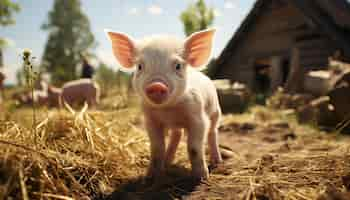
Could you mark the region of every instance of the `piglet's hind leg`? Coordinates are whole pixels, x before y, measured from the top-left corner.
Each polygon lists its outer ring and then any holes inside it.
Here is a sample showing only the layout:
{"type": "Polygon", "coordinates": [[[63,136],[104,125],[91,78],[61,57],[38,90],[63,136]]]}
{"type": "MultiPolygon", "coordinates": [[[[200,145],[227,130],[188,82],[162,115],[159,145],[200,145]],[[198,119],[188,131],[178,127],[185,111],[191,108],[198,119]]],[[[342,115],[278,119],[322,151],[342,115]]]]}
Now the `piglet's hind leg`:
{"type": "Polygon", "coordinates": [[[222,157],[219,150],[218,137],[218,130],[220,115],[219,113],[216,113],[211,116],[211,118],[210,127],[208,135],[208,144],[209,148],[210,158],[211,163],[213,166],[214,167],[221,162],[222,162],[222,157]]]}

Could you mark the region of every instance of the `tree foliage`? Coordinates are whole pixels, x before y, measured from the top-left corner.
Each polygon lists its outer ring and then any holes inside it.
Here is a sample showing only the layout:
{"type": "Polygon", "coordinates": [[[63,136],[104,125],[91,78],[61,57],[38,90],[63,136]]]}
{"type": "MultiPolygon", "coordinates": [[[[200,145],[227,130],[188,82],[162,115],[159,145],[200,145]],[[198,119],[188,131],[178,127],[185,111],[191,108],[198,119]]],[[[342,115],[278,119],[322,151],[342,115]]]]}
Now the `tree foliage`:
{"type": "Polygon", "coordinates": [[[96,80],[99,84],[101,88],[103,95],[107,95],[107,96],[116,89],[120,92],[124,89],[124,91],[128,89],[131,76],[130,74],[125,73],[121,71],[116,71],[109,67],[105,64],[101,62],[96,71],[96,75],[95,78],[96,80]]]}
{"type": "MultiPolygon", "coordinates": [[[[181,16],[180,17],[184,27],[185,34],[188,36],[195,32],[209,28],[213,23],[215,18],[214,13],[214,9],[211,7],[207,7],[207,6],[204,0],[198,0],[197,2],[190,4],[186,10],[182,12],[181,16]]],[[[216,60],[212,59],[204,70],[203,72],[209,76],[211,78],[212,78],[214,73],[215,73],[216,64],[216,60]]]]}
{"type": "Polygon", "coordinates": [[[87,54],[96,45],[94,37],[90,29],[90,24],[87,16],[82,12],[80,0],[55,0],[53,8],[48,15],[48,21],[42,25],[42,29],[49,32],[48,40],[45,49],[42,62],[42,68],[51,73],[52,80],[56,83],[62,83],[66,81],[72,80],[77,78],[76,67],[81,61],[81,54],[87,54]]]}
{"type": "Polygon", "coordinates": [[[98,67],[96,71],[95,79],[96,79],[100,86],[102,91],[105,91],[112,87],[114,85],[118,84],[118,80],[116,78],[117,73],[112,69],[105,64],[103,63],[101,63],[98,67]]]}
{"type": "MultiPolygon", "coordinates": [[[[6,26],[11,25],[15,23],[15,18],[14,20],[13,14],[19,11],[20,9],[20,8],[19,4],[15,3],[10,0],[0,0],[0,26],[6,26]]],[[[4,38],[0,37],[0,67],[3,67],[3,56],[2,52],[3,48],[7,46],[8,44],[7,40],[4,38]]]]}
{"type": "Polygon", "coordinates": [[[198,0],[196,3],[190,4],[186,10],[182,12],[182,13],[180,17],[184,25],[184,30],[186,35],[188,36],[194,32],[206,29],[212,25],[214,20],[214,9],[210,7],[211,8],[207,7],[207,6],[204,0],[198,0]]]}
{"type": "Polygon", "coordinates": [[[14,20],[13,15],[14,13],[19,11],[20,9],[20,8],[19,4],[15,3],[10,0],[0,0],[0,24],[1,26],[5,26],[10,25],[15,23],[15,18],[14,20]]]}

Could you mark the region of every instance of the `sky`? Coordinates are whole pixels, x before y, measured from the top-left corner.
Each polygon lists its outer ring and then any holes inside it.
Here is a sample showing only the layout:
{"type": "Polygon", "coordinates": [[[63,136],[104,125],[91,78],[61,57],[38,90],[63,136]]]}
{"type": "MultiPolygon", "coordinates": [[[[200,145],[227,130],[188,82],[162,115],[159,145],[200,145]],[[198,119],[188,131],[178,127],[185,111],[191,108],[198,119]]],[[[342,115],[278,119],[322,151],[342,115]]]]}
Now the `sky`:
{"type": "MultiPolygon", "coordinates": [[[[157,34],[169,34],[177,36],[181,38],[185,38],[183,26],[179,18],[181,13],[193,0],[89,0],[81,0],[83,12],[87,15],[90,21],[92,31],[98,45],[94,50],[98,58],[113,68],[117,70],[118,66],[112,53],[110,41],[106,37],[103,29],[110,29],[126,33],[130,35],[134,38],[142,38],[146,36],[157,34]]],[[[31,49],[39,64],[49,34],[41,29],[41,25],[46,22],[48,13],[52,8],[54,0],[14,0],[21,5],[21,11],[15,15],[16,25],[5,27],[0,27],[0,37],[4,37],[8,40],[10,45],[4,51],[4,56],[5,72],[7,79],[5,83],[12,84],[16,82],[15,72],[21,67],[20,53],[25,48],[31,49]]],[[[207,4],[215,9],[215,19],[213,27],[217,28],[213,52],[213,56],[218,56],[234,33],[253,5],[254,0],[206,0],[207,4]]]]}

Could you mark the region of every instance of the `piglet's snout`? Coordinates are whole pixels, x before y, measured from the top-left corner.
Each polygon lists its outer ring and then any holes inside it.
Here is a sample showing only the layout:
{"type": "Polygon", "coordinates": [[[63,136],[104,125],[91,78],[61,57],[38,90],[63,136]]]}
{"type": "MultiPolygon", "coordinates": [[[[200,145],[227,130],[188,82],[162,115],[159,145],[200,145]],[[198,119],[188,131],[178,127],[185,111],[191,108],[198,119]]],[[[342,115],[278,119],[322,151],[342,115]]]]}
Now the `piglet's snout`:
{"type": "Polygon", "coordinates": [[[163,103],[166,99],[168,95],[169,91],[168,87],[163,83],[159,81],[155,81],[157,82],[152,82],[146,86],[145,91],[146,94],[149,99],[153,102],[157,104],[159,104],[163,103]]]}

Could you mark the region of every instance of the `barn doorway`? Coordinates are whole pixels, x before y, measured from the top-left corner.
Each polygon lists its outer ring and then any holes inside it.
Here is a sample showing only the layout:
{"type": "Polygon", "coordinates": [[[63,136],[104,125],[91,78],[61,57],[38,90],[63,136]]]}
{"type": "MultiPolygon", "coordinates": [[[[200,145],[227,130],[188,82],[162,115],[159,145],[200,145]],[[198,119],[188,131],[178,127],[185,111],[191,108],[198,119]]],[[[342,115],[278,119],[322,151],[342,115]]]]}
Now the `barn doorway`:
{"type": "Polygon", "coordinates": [[[282,67],[281,71],[282,79],[282,84],[283,85],[280,85],[284,87],[288,79],[290,72],[290,59],[284,59],[282,62],[281,69],[282,67]]]}
{"type": "Polygon", "coordinates": [[[290,72],[290,58],[285,58],[278,56],[273,56],[261,59],[257,59],[254,63],[254,91],[259,99],[265,99],[263,100],[259,100],[259,102],[264,102],[264,100],[280,87],[284,87],[288,79],[290,72]]]}
{"type": "Polygon", "coordinates": [[[255,100],[257,104],[262,104],[263,106],[266,102],[266,99],[269,95],[270,90],[271,86],[271,72],[270,74],[271,68],[271,64],[269,59],[259,59],[254,62],[254,80],[253,89],[255,94],[255,100]]]}
{"type": "Polygon", "coordinates": [[[268,93],[270,89],[271,85],[270,70],[271,66],[266,64],[262,64],[256,63],[254,66],[254,78],[255,76],[254,85],[254,91],[257,93],[268,93]]]}

